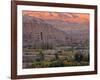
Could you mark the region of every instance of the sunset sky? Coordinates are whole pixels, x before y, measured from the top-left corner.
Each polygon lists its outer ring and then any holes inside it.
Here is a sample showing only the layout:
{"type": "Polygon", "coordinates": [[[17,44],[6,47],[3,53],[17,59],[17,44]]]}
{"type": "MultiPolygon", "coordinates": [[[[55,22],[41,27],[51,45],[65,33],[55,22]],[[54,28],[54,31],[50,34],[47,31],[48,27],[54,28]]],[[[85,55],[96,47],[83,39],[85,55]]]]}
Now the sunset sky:
{"type": "Polygon", "coordinates": [[[68,22],[80,23],[81,25],[81,23],[85,24],[89,23],[89,14],[81,13],[74,13],[60,12],[42,12],[36,11],[38,12],[34,11],[25,11],[25,10],[21,13],[24,15],[32,16],[35,17],[45,20],[60,20],[68,22]]]}

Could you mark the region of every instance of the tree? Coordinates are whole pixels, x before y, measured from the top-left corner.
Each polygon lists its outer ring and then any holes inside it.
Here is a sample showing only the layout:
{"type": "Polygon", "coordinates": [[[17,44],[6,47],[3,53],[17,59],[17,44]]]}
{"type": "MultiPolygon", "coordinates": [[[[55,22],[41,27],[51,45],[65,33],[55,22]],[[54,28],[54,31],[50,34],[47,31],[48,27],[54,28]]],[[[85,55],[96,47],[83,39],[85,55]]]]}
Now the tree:
{"type": "Polygon", "coordinates": [[[82,53],[79,52],[75,54],[75,61],[79,61],[78,62],[82,61],[83,57],[82,53]]]}
{"type": "Polygon", "coordinates": [[[58,60],[59,58],[57,51],[55,54],[55,59],[58,60]]]}
{"type": "Polygon", "coordinates": [[[44,52],[43,54],[42,50],[39,51],[40,60],[43,61],[44,59],[44,52]]]}

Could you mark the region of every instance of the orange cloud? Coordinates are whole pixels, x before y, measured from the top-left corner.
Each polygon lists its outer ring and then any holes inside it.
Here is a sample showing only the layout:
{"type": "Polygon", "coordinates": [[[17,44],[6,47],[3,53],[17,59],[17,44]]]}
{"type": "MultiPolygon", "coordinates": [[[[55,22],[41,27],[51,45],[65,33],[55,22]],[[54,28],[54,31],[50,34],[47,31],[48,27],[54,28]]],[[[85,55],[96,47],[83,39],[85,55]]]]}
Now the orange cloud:
{"type": "Polygon", "coordinates": [[[65,13],[59,12],[61,13],[55,12],[40,12],[36,11],[38,12],[30,11],[24,11],[22,12],[24,16],[25,15],[36,17],[39,18],[46,20],[55,20],[53,19],[57,20],[55,19],[64,21],[69,22],[83,23],[89,23],[89,14],[79,13],[67,13],[63,12],[65,13]]]}

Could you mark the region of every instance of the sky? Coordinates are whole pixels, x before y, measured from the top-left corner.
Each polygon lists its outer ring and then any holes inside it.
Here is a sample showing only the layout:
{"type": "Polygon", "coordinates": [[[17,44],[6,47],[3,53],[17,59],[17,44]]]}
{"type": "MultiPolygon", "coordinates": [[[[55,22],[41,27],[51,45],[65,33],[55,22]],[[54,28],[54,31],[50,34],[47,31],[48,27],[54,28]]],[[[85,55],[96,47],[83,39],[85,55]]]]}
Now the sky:
{"type": "Polygon", "coordinates": [[[60,12],[45,12],[41,11],[43,12],[37,11],[28,11],[25,10],[21,13],[24,15],[32,16],[38,18],[45,20],[61,20],[67,22],[79,23],[79,24],[83,23],[81,24],[88,24],[89,22],[89,14],[83,13],[74,13],[60,12]]]}

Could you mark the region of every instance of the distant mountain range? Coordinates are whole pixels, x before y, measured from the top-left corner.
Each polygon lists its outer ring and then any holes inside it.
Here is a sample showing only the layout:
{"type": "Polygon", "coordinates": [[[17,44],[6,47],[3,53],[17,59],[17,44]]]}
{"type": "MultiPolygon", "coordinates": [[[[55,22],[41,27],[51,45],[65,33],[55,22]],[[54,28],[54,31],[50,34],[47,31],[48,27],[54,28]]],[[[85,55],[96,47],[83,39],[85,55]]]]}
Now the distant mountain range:
{"type": "Polygon", "coordinates": [[[80,43],[80,41],[82,42],[86,42],[84,41],[89,40],[89,26],[86,24],[70,22],[65,22],[67,21],[52,19],[54,20],[46,20],[39,18],[33,16],[23,15],[23,46],[27,46],[32,45],[38,48],[39,47],[44,43],[55,46],[66,45],[71,44],[71,42],[80,43]]]}

